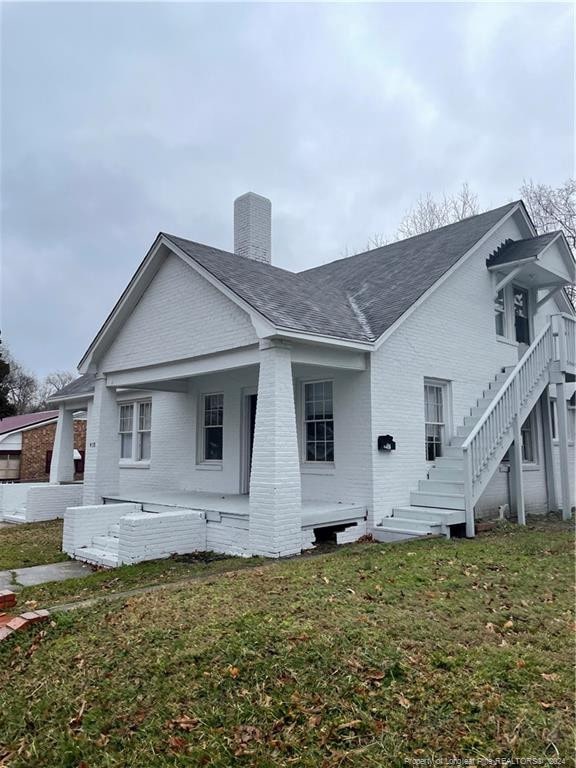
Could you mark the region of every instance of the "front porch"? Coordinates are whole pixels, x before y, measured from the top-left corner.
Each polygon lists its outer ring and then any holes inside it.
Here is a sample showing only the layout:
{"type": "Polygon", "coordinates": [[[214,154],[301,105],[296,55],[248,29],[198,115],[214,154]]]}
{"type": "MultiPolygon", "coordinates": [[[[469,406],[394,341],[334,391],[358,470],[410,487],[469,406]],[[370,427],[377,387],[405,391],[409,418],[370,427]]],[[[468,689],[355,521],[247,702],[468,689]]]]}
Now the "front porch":
{"type": "MultiPolygon", "coordinates": [[[[74,558],[102,566],[111,567],[200,550],[204,550],[246,556],[253,554],[250,547],[249,532],[250,505],[249,496],[203,492],[159,490],[146,492],[137,490],[117,496],[105,496],[103,505],[79,507],[67,511],[64,532],[64,549],[74,558]]],[[[315,501],[303,501],[301,507],[301,550],[313,548],[319,531],[331,530],[337,543],[354,541],[366,533],[367,508],[359,504],[315,501]]]]}

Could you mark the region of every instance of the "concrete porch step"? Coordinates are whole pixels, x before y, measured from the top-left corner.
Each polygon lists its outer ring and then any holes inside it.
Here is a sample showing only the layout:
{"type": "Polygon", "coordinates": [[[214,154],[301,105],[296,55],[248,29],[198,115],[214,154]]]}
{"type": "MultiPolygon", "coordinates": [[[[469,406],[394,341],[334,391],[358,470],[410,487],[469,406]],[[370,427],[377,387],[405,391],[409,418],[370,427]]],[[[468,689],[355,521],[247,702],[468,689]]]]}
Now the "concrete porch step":
{"type": "Polygon", "coordinates": [[[14,511],[4,513],[2,518],[0,518],[3,522],[14,523],[25,523],[26,521],[24,512],[14,511]]]}
{"type": "MultiPolygon", "coordinates": [[[[461,466],[463,463],[463,454],[462,450],[461,445],[450,444],[444,448],[443,454],[443,458],[452,459],[460,459],[461,466]]],[[[461,438],[463,443],[464,438],[461,438]]],[[[439,461],[438,459],[435,461],[439,461]]]]}
{"type": "Polygon", "coordinates": [[[407,520],[416,520],[437,523],[447,526],[459,524],[465,521],[465,515],[463,510],[441,509],[440,508],[413,506],[393,508],[393,515],[407,520]]]}
{"type": "Polygon", "coordinates": [[[91,547],[85,547],[74,550],[74,558],[91,564],[109,568],[114,568],[118,566],[118,552],[110,552],[98,547],[93,546],[91,547]]]}
{"type": "Polygon", "coordinates": [[[447,456],[438,457],[435,462],[430,471],[434,471],[436,468],[442,470],[446,469],[464,471],[464,464],[462,454],[460,450],[460,454],[447,456]]]}
{"type": "Polygon", "coordinates": [[[429,477],[428,479],[419,481],[418,491],[426,493],[443,494],[443,493],[463,495],[464,493],[464,478],[460,481],[443,481],[436,478],[429,477]]]}
{"type": "Polygon", "coordinates": [[[108,552],[112,552],[117,554],[119,549],[119,541],[118,537],[101,535],[93,537],[92,544],[94,548],[100,549],[104,550],[108,552]]]}
{"type": "Polygon", "coordinates": [[[428,480],[449,483],[455,482],[458,483],[464,483],[465,479],[464,471],[463,467],[456,468],[432,467],[428,474],[428,480]]]}
{"type": "Polygon", "coordinates": [[[443,493],[445,494],[426,493],[418,491],[412,491],[410,495],[410,502],[411,506],[417,506],[430,507],[444,509],[464,509],[465,505],[464,496],[462,495],[443,493]]]}
{"type": "MultiPolygon", "coordinates": [[[[424,534],[420,531],[409,529],[404,530],[382,525],[379,525],[374,527],[372,534],[375,539],[380,542],[385,543],[410,540],[416,538],[421,538],[428,534],[424,534]]],[[[393,518],[386,518],[387,521],[393,518]]]]}
{"type": "Polygon", "coordinates": [[[386,528],[395,530],[417,532],[421,535],[433,533],[437,534],[441,533],[441,525],[437,522],[420,519],[399,517],[394,514],[394,516],[382,519],[381,525],[386,528]]]}

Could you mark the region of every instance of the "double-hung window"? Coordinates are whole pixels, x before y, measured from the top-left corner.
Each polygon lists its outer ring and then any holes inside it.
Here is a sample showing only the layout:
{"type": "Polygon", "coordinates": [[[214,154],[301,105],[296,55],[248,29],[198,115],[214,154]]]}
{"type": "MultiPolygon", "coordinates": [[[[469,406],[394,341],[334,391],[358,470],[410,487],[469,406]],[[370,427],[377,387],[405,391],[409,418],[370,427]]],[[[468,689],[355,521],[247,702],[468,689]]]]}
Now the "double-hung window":
{"type": "Polygon", "coordinates": [[[205,394],[202,398],[202,457],[204,461],[216,461],[221,462],[223,458],[223,427],[224,399],[223,394],[205,394]]]}
{"type": "Polygon", "coordinates": [[[134,403],[120,405],[120,422],[119,429],[121,445],[120,446],[120,458],[129,460],[133,458],[133,441],[134,403]]]}
{"type": "Polygon", "coordinates": [[[152,406],[151,402],[139,403],[137,455],[137,460],[142,461],[149,461],[151,453],[151,410],[152,406]]]}
{"type": "Polygon", "coordinates": [[[494,305],[496,334],[502,337],[506,337],[506,323],[504,290],[499,290],[496,296],[494,305]]]}
{"type": "Polygon", "coordinates": [[[425,383],[424,389],[425,409],[425,443],[426,461],[433,461],[442,456],[446,425],[445,420],[444,395],[444,388],[441,384],[425,383]]]}
{"type": "Polygon", "coordinates": [[[333,402],[333,386],[331,381],[304,383],[304,444],[305,462],[334,462],[334,425],[333,402]]]}
{"type": "Polygon", "coordinates": [[[149,462],[151,457],[151,426],[152,404],[149,400],[120,404],[119,411],[120,459],[129,462],[149,462]]]}
{"type": "Polygon", "coordinates": [[[535,463],[536,459],[535,431],[534,412],[532,412],[524,422],[521,427],[522,459],[523,463],[535,463]]]}

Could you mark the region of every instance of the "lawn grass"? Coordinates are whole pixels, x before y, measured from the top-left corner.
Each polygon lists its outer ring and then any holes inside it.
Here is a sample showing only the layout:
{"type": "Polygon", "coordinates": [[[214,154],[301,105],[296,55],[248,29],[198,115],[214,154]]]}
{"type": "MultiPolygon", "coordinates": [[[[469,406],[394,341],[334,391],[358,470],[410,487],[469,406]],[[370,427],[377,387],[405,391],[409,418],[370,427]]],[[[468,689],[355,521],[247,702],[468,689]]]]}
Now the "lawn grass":
{"type": "Polygon", "coordinates": [[[342,766],[385,768],[418,758],[561,758],[565,765],[573,761],[573,533],[570,526],[544,520],[522,529],[511,525],[472,540],[426,540],[396,545],[356,544],[326,555],[297,559],[189,583],[189,587],[158,591],[54,616],[54,625],[12,637],[0,645],[0,709],[2,716],[0,762],[15,767],[78,768],[168,766],[336,768],[342,766]]]}
{"type": "Polygon", "coordinates": [[[7,570],[37,565],[48,564],[68,560],[68,556],[61,551],[63,520],[54,520],[53,521],[25,524],[14,524],[0,528],[0,570],[7,570]]]}
{"type": "Polygon", "coordinates": [[[112,569],[99,569],[84,577],[26,587],[19,591],[19,604],[37,605],[48,608],[63,604],[70,604],[132,590],[168,584],[198,577],[204,578],[208,576],[260,565],[264,561],[260,558],[244,558],[221,555],[213,553],[200,553],[192,555],[175,556],[167,559],[144,562],[112,569]]]}

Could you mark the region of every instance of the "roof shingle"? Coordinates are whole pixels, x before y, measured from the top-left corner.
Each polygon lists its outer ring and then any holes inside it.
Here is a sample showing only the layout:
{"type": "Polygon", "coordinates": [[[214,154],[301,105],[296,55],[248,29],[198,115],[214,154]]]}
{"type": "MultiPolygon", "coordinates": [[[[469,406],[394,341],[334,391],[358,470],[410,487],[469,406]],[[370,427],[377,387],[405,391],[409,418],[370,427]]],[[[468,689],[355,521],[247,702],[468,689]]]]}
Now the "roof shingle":
{"type": "Polygon", "coordinates": [[[509,212],[516,206],[516,201],[503,206],[420,235],[298,273],[250,260],[237,255],[168,234],[164,236],[275,325],[282,328],[357,341],[369,342],[378,338],[426,291],[509,212]]]}

